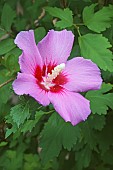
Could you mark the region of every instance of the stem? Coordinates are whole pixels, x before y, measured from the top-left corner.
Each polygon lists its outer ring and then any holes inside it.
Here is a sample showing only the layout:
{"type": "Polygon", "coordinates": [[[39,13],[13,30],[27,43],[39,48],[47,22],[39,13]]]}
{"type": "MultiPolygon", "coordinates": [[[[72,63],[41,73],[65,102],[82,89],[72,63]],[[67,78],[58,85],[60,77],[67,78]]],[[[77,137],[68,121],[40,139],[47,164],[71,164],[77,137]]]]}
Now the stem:
{"type": "Polygon", "coordinates": [[[42,108],[42,106],[40,106],[39,105],[38,110],[42,108]]]}
{"type": "MultiPolygon", "coordinates": [[[[4,35],[1,37],[8,36],[9,36],[13,38],[14,38],[14,34],[13,36],[12,32],[9,32],[4,29],[0,27],[0,30],[4,32],[4,35]]],[[[3,38],[5,39],[7,37],[3,38]]]]}
{"type": "Polygon", "coordinates": [[[0,88],[1,88],[9,83],[15,79],[13,78],[10,79],[5,82],[1,84],[0,83],[0,88]]]}
{"type": "Polygon", "coordinates": [[[65,0],[60,0],[62,7],[65,8],[67,7],[67,1],[65,0]]]}
{"type": "Polygon", "coordinates": [[[81,37],[81,32],[80,34],[79,26],[78,26],[75,24],[73,24],[75,27],[80,37],[81,37]]]}
{"type": "Polygon", "coordinates": [[[49,114],[55,111],[56,110],[52,110],[48,112],[46,112],[44,113],[49,114]]]}
{"type": "Polygon", "coordinates": [[[80,26],[78,25],[82,26],[86,24],[83,23],[78,23],[75,25],[80,26]]]}

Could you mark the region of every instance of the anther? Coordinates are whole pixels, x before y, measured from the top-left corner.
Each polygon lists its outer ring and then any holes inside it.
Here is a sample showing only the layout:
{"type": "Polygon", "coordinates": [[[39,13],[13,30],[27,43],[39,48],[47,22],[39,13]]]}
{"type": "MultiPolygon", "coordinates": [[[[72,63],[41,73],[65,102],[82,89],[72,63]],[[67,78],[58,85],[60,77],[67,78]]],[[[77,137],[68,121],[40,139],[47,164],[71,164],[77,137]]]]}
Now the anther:
{"type": "Polygon", "coordinates": [[[42,84],[46,87],[45,88],[49,90],[50,88],[51,87],[55,85],[52,83],[52,80],[56,78],[65,67],[65,64],[63,63],[59,65],[58,64],[55,68],[54,66],[54,70],[53,68],[51,75],[49,72],[47,76],[48,77],[43,77],[43,82],[40,84],[42,84]]]}

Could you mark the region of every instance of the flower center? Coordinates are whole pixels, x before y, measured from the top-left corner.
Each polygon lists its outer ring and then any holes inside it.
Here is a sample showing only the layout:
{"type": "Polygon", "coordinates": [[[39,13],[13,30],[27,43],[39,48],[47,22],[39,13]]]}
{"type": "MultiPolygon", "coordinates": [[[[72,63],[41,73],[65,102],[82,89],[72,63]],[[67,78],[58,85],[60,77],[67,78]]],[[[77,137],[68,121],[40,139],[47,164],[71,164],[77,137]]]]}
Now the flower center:
{"type": "Polygon", "coordinates": [[[53,82],[53,81],[62,71],[65,67],[65,64],[63,63],[59,65],[58,64],[55,68],[54,66],[54,70],[53,68],[51,75],[49,72],[46,77],[43,77],[43,82],[40,83],[45,86],[46,89],[50,90],[50,87],[52,87],[56,84],[54,83],[53,82]]]}

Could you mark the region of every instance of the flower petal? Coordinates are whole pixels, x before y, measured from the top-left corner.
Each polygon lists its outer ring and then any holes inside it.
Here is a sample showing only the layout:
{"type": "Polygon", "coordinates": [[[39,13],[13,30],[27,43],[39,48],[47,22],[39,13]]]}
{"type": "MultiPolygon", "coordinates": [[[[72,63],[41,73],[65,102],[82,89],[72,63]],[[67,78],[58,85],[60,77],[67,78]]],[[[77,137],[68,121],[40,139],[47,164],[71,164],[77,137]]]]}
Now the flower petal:
{"type": "Polygon", "coordinates": [[[28,73],[34,74],[34,71],[37,65],[41,66],[42,64],[42,59],[39,52],[35,42],[34,34],[33,30],[29,30],[31,31],[21,31],[17,36],[15,40],[15,45],[16,43],[18,47],[22,50],[23,50],[23,52],[19,59],[19,63],[20,65],[21,71],[30,74],[28,73]]]}
{"type": "Polygon", "coordinates": [[[100,89],[101,83],[102,85],[102,80],[100,71],[96,64],[95,64],[90,60],[85,59],[81,57],[77,57],[71,60],[67,61],[65,71],[64,69],[64,74],[68,75],[67,76],[68,81],[67,84],[64,85],[64,87],[71,91],[80,92],[82,92],[90,90],[95,90],[100,89]]]}
{"type": "Polygon", "coordinates": [[[72,32],[70,31],[65,30],[61,31],[58,31],[50,30],[46,37],[41,40],[38,44],[38,48],[41,55],[43,59],[45,64],[48,65],[49,63],[53,63],[58,64],[66,62],[66,61],[70,54],[72,47],[74,39],[74,36],[72,32]]]}
{"type": "Polygon", "coordinates": [[[72,125],[75,125],[82,121],[87,119],[88,115],[91,113],[90,108],[89,101],[86,99],[81,95],[77,93],[72,92],[65,90],[63,91],[61,92],[63,93],[51,93],[51,92],[48,94],[50,101],[53,105],[55,109],[66,122],[70,121],[72,125]]]}
{"type": "Polygon", "coordinates": [[[49,105],[50,102],[48,97],[48,93],[44,90],[43,90],[38,86],[37,81],[32,75],[30,75],[23,73],[18,73],[17,79],[13,82],[13,88],[16,94],[20,95],[27,94],[28,94],[34,98],[41,104],[45,106],[49,105]]]}

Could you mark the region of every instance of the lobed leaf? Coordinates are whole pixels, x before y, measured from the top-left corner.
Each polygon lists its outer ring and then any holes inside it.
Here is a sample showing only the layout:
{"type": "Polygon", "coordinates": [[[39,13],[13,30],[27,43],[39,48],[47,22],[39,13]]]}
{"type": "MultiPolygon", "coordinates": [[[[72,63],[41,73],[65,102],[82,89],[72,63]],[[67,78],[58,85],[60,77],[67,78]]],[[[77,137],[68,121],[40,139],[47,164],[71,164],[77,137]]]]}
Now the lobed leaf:
{"type": "Polygon", "coordinates": [[[35,115],[35,119],[33,120],[27,120],[23,126],[22,125],[21,132],[26,133],[24,132],[30,131],[31,133],[32,130],[36,125],[41,117],[45,114],[47,113],[42,111],[37,111],[35,115]]]}
{"type": "Polygon", "coordinates": [[[22,123],[23,125],[24,121],[30,117],[29,106],[28,108],[28,103],[26,103],[26,105],[19,104],[15,106],[11,109],[10,116],[11,114],[12,120],[17,124],[18,128],[22,123]]]}
{"type": "Polygon", "coordinates": [[[104,37],[100,34],[87,34],[85,35],[84,35],[80,37],[79,38],[79,43],[81,51],[81,54],[84,58],[89,59],[90,59],[95,63],[102,69],[106,71],[107,70],[109,70],[111,73],[113,70],[113,63],[112,58],[113,60],[113,55],[111,51],[108,49],[111,48],[111,44],[109,43],[108,39],[104,37]]]}
{"type": "Polygon", "coordinates": [[[104,7],[98,11],[94,13],[94,8],[98,5],[96,4],[92,4],[92,5],[85,7],[83,11],[83,19],[84,23],[89,29],[98,33],[99,33],[106,30],[106,28],[112,27],[111,26],[111,25],[113,21],[113,5],[109,5],[109,7],[104,7]]]}
{"type": "Polygon", "coordinates": [[[91,109],[94,115],[96,112],[97,114],[102,115],[102,114],[106,115],[109,108],[113,109],[113,93],[107,93],[108,91],[112,89],[113,85],[109,84],[103,84],[101,89],[99,90],[91,91],[87,92],[86,97],[89,101],[90,99],[90,103],[91,109]]]}
{"type": "Polygon", "coordinates": [[[92,150],[86,145],[82,150],[76,153],[75,158],[77,162],[76,163],[76,169],[82,170],[84,168],[88,167],[91,160],[92,152],[92,150]]]}
{"type": "Polygon", "coordinates": [[[57,21],[55,25],[57,27],[61,28],[61,29],[65,28],[70,27],[73,25],[73,19],[72,14],[73,16],[72,11],[68,8],[67,8],[63,10],[59,8],[55,7],[46,7],[45,9],[51,16],[56,17],[60,19],[60,21],[57,21]]]}
{"type": "Polygon", "coordinates": [[[42,147],[41,156],[43,164],[55,157],[58,156],[59,153],[62,148],[62,146],[66,149],[70,151],[74,144],[81,138],[81,134],[80,130],[78,126],[73,126],[69,123],[64,122],[64,121],[60,116],[55,113],[53,113],[49,120],[46,124],[43,131],[42,130],[41,136],[40,147],[42,147]]]}

